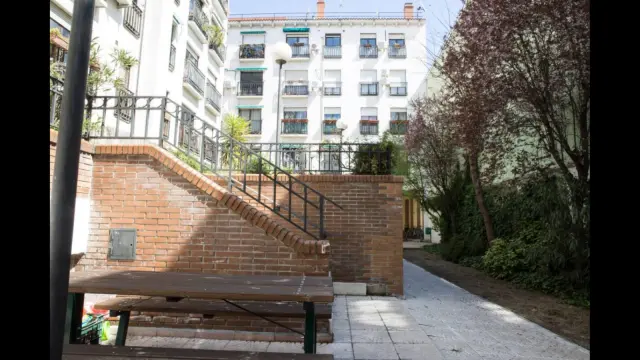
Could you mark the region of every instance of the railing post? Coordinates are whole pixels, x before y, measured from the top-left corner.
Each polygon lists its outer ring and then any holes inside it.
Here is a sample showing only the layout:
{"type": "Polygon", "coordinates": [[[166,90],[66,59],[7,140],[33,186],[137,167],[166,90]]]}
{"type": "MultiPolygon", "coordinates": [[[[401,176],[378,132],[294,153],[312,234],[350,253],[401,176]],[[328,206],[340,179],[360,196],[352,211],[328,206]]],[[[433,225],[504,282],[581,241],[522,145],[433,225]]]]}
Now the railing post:
{"type": "MultiPolygon", "coordinates": [[[[164,123],[166,113],[167,97],[165,95],[162,100],[160,119],[159,134],[158,144],[161,149],[163,146],[164,123]]],[[[176,127],[177,125],[177,120],[176,122],[176,127]]]]}
{"type": "Polygon", "coordinates": [[[232,192],[233,185],[232,180],[232,176],[233,150],[233,142],[234,142],[233,138],[230,138],[228,158],[228,190],[231,194],[232,192]]]}
{"type": "Polygon", "coordinates": [[[325,239],[326,237],[324,229],[324,204],[325,198],[322,196],[320,196],[319,203],[319,210],[320,214],[319,223],[319,238],[321,239],[325,239]]]}

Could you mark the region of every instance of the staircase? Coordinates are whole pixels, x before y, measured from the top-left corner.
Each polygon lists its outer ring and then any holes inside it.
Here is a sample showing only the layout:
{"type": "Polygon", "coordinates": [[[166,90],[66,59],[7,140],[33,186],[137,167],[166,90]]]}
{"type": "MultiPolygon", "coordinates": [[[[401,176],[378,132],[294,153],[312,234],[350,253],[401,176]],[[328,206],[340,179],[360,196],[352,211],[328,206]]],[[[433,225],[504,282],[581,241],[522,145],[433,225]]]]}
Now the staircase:
{"type": "Polygon", "coordinates": [[[263,157],[260,153],[237,141],[230,136],[185,108],[166,97],[124,96],[88,96],[86,115],[100,124],[88,136],[97,143],[116,143],[120,144],[146,142],[152,142],[169,151],[193,168],[226,188],[228,192],[232,193],[259,209],[271,214],[271,218],[283,227],[305,233],[311,239],[322,240],[327,238],[324,223],[326,206],[334,206],[342,210],[341,206],[263,157]]]}

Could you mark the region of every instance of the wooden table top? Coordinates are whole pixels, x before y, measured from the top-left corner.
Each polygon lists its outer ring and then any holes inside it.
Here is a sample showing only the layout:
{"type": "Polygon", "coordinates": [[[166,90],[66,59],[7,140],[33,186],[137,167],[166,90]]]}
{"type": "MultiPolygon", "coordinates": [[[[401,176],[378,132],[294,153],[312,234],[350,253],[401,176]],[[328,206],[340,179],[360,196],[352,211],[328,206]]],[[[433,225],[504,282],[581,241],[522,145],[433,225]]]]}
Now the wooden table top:
{"type": "Polygon", "coordinates": [[[226,275],[196,273],[157,272],[137,271],[90,271],[88,272],[70,272],[69,292],[76,293],[85,293],[152,296],[185,298],[208,299],[283,301],[333,302],[333,287],[331,277],[293,276],[226,275]]]}

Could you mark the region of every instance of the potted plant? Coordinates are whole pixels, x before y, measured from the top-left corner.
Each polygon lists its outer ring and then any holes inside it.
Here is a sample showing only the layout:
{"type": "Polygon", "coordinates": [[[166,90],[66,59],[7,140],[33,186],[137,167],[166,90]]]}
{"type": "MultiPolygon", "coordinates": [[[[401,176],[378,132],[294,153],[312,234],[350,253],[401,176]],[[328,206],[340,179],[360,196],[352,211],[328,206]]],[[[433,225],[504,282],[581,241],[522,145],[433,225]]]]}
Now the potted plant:
{"type": "Polygon", "coordinates": [[[220,27],[214,24],[207,24],[203,26],[209,40],[209,47],[213,49],[221,46],[224,40],[224,33],[220,27]]]}
{"type": "Polygon", "coordinates": [[[370,48],[372,45],[368,43],[363,45],[365,46],[363,47],[367,48],[370,48]]]}
{"type": "Polygon", "coordinates": [[[301,42],[297,42],[293,44],[293,46],[300,47],[305,45],[305,44],[301,42]]]}

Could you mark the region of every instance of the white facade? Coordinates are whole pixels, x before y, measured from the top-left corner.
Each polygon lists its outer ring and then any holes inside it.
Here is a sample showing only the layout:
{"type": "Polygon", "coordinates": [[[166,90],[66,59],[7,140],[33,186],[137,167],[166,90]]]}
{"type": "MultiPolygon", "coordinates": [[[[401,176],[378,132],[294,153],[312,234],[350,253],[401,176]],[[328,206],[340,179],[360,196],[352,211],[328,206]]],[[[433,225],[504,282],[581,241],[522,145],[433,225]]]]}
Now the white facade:
{"type": "MultiPolygon", "coordinates": [[[[319,143],[324,141],[339,142],[339,135],[324,134],[323,120],[340,118],[349,126],[343,133],[343,141],[376,142],[385,130],[389,129],[392,113],[410,113],[409,103],[412,98],[424,92],[426,69],[424,63],[425,55],[426,28],[424,19],[405,19],[400,17],[391,19],[334,19],[293,20],[255,19],[231,20],[229,24],[225,83],[223,100],[225,112],[238,113],[243,108],[255,108],[253,115],[261,118],[261,133],[250,135],[247,141],[254,143],[276,143],[277,121],[286,117],[306,118],[307,134],[285,134],[281,121],[279,143],[319,143]],[[282,66],[282,96],[280,100],[281,114],[277,115],[278,89],[278,66],[272,50],[277,42],[287,42],[287,37],[300,37],[288,43],[304,44],[298,48],[292,46],[294,53],[303,51],[308,43],[309,56],[295,57],[282,66]],[[246,70],[261,71],[263,83],[260,90],[252,91],[244,85],[242,75],[246,70]],[[360,57],[361,43],[368,42],[360,39],[376,39],[368,41],[377,45],[377,58],[360,57]],[[251,44],[264,44],[264,57],[247,54],[241,55],[241,49],[251,44]],[[361,96],[361,83],[377,83],[378,95],[361,96]],[[361,120],[377,118],[377,133],[374,124],[362,130],[373,130],[378,135],[361,134],[361,120]],[[327,44],[336,44],[337,40],[327,40],[332,36],[340,36],[340,50],[327,44]],[[308,83],[308,95],[295,86],[308,83]],[[341,83],[340,96],[335,96],[335,83],[341,83]],[[293,95],[288,95],[284,88],[293,83],[293,95]],[[338,59],[334,56],[338,50],[342,53],[338,59]],[[407,58],[400,56],[405,48],[407,58]],[[389,43],[404,44],[403,48],[389,43]],[[403,93],[407,96],[391,96],[403,93]]],[[[372,54],[372,48],[362,50],[364,55],[372,54]]],[[[364,93],[375,88],[362,85],[364,93]]],[[[295,131],[299,125],[288,125],[295,131]]],[[[403,119],[404,115],[393,115],[403,119]]]]}

